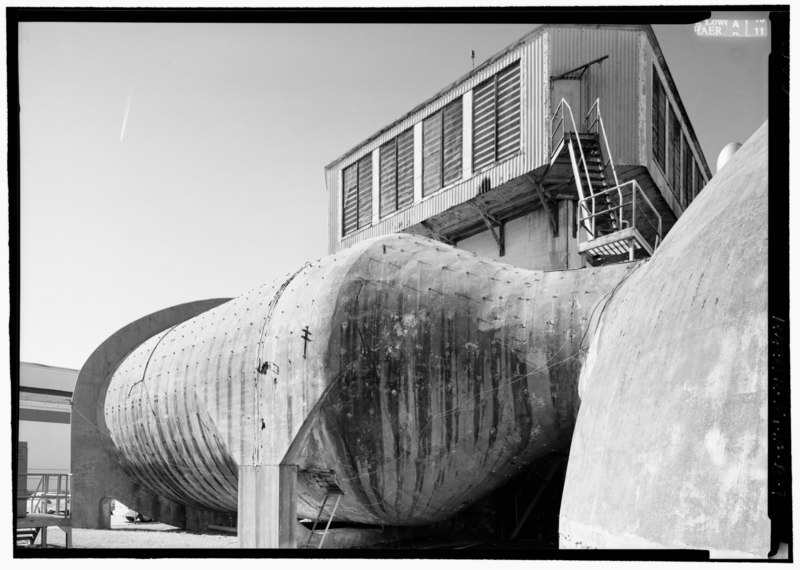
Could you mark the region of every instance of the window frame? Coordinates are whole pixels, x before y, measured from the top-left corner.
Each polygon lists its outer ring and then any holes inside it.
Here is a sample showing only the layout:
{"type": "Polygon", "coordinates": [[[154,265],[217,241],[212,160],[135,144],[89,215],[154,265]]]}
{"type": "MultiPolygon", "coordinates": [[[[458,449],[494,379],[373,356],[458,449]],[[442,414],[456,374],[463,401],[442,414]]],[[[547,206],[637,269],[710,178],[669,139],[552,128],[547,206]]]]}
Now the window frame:
{"type": "Polygon", "coordinates": [[[668,134],[669,144],[668,160],[669,168],[668,183],[671,185],[673,194],[680,203],[681,183],[681,172],[682,164],[681,139],[683,135],[681,122],[679,117],[674,111],[673,107],[669,105],[669,130],[668,134]],[[675,156],[676,146],[677,141],[677,156],[675,156]]]}
{"type": "MultiPolygon", "coordinates": [[[[379,219],[383,219],[412,206],[414,202],[414,180],[415,174],[414,153],[415,147],[414,130],[413,125],[379,147],[378,170],[379,190],[378,205],[379,219]],[[410,166],[407,175],[410,179],[410,201],[401,207],[401,166],[400,143],[402,137],[408,137],[410,141],[410,166]],[[384,154],[388,147],[393,154],[394,176],[394,188],[392,194],[394,203],[392,207],[384,212],[384,154]]],[[[407,185],[409,180],[403,177],[402,182],[407,185]]]]}
{"type": "Polygon", "coordinates": [[[652,98],[652,127],[651,131],[652,141],[652,156],[654,161],[661,169],[663,174],[667,175],[667,148],[668,144],[667,135],[668,113],[669,104],[665,88],[659,76],[656,65],[653,65],[652,98]]]}
{"type": "Polygon", "coordinates": [[[472,138],[471,159],[473,174],[489,168],[518,154],[522,148],[522,82],[523,84],[521,58],[518,58],[472,88],[472,138]],[[477,145],[486,141],[477,135],[478,125],[476,107],[479,103],[479,97],[475,94],[491,83],[491,117],[490,122],[492,126],[491,135],[482,135],[491,137],[491,159],[483,162],[477,161],[476,151],[477,145]],[[504,125],[500,125],[500,77],[514,68],[517,75],[512,96],[516,98],[516,106],[505,111],[517,115],[517,120],[508,122],[504,125]],[[516,135],[512,150],[500,157],[500,142],[507,129],[516,129],[516,135]]]}
{"type": "Polygon", "coordinates": [[[353,234],[372,225],[372,189],[374,182],[371,170],[372,168],[372,154],[368,153],[342,169],[342,182],[341,186],[342,190],[341,211],[341,237],[343,238],[353,234]],[[355,167],[355,186],[353,191],[355,192],[355,227],[348,230],[346,226],[346,214],[348,194],[345,182],[347,178],[347,172],[355,167]],[[370,172],[369,176],[370,184],[369,192],[365,198],[365,202],[369,202],[369,206],[370,212],[369,221],[362,226],[361,222],[362,214],[362,190],[361,186],[362,178],[362,165],[366,165],[370,172]]]}
{"type": "Polygon", "coordinates": [[[681,207],[686,209],[692,200],[691,196],[693,180],[693,166],[694,158],[685,133],[682,133],[682,167],[681,176],[682,180],[681,187],[681,207]]]}
{"type": "Polygon", "coordinates": [[[463,96],[459,96],[422,120],[422,197],[426,198],[463,179],[463,145],[464,138],[463,119],[464,115],[463,102],[463,96]],[[435,153],[439,158],[437,186],[432,187],[425,186],[429,176],[426,167],[426,131],[426,125],[431,125],[435,121],[438,125],[438,143],[435,153]],[[455,122],[458,135],[457,140],[452,147],[448,147],[445,133],[448,122],[447,112],[458,106],[458,116],[455,122]],[[458,163],[457,176],[451,179],[446,178],[446,171],[448,151],[453,152],[458,156],[458,163]]]}

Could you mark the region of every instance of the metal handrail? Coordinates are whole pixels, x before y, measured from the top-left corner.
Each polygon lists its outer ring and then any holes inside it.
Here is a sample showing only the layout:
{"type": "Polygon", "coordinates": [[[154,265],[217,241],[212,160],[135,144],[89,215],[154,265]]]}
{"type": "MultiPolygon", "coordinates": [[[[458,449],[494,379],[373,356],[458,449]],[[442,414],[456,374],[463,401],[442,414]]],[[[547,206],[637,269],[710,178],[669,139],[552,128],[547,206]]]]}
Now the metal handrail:
{"type": "Polygon", "coordinates": [[[38,481],[35,489],[32,494],[28,494],[27,489],[27,482],[25,489],[20,491],[26,493],[23,495],[18,495],[16,499],[21,499],[30,500],[31,513],[42,512],[42,503],[44,502],[46,513],[47,505],[47,500],[54,499],[56,503],[55,508],[56,515],[61,512],[62,500],[64,504],[64,516],[69,517],[69,501],[71,497],[71,473],[43,473],[29,472],[24,474],[26,481],[32,477],[37,477],[38,481]],[[55,491],[51,490],[51,477],[56,479],[55,491]]]}
{"type": "MultiPolygon", "coordinates": [[[[608,142],[603,120],[599,104],[599,98],[596,99],[584,118],[585,123],[587,123],[587,132],[595,132],[598,137],[598,146],[602,142],[605,146],[605,154],[608,158],[608,162],[603,164],[604,171],[609,165],[613,176],[615,187],[619,188],[620,186],[610,147],[608,142]],[[589,120],[593,112],[595,116],[593,121],[589,124],[589,120]]],[[[620,189],[619,194],[620,203],[623,199],[620,189]]],[[[620,219],[620,227],[622,223],[620,219]]]]}
{"type": "MultiPolygon", "coordinates": [[[[650,227],[656,230],[655,244],[652,249],[656,250],[661,241],[663,228],[663,221],[657,210],[641,188],[636,180],[631,180],[620,185],[594,194],[591,198],[598,197],[616,192],[620,196],[619,203],[603,210],[597,212],[594,200],[592,200],[591,214],[587,215],[582,214],[587,210],[589,198],[580,199],[579,218],[579,224],[585,228],[596,228],[595,220],[598,216],[616,211],[620,225],[627,225],[635,229],[637,228],[636,215],[637,209],[641,210],[650,227]],[[657,228],[652,222],[646,209],[640,207],[643,202],[657,219],[657,228]],[[626,186],[631,186],[631,193],[630,200],[625,200],[622,191],[626,186]],[[631,206],[631,213],[630,220],[626,219],[625,207],[629,205],[631,206]],[[586,226],[588,221],[591,226],[586,226]],[[643,200],[639,201],[640,196],[643,200]]],[[[590,239],[594,239],[594,231],[590,239]]]]}
{"type": "MultiPolygon", "coordinates": [[[[36,498],[38,491],[39,493],[41,488],[45,478],[41,477],[38,481],[36,488],[31,496],[36,498]]],[[[40,508],[41,498],[40,498],[34,503],[32,498],[31,504],[31,508],[32,512],[37,512],[37,509],[40,508]],[[36,507],[33,507],[35,503],[36,507]]],[[[26,482],[28,475],[26,473],[26,482]]],[[[26,497],[20,497],[23,498],[28,498],[26,497]]],[[[26,485],[27,488],[27,482],[26,485]]]]}
{"type": "MultiPolygon", "coordinates": [[[[622,188],[632,183],[636,184],[636,180],[633,180],[611,188],[596,193],[593,197],[598,197],[616,192],[619,197],[619,205],[613,207],[606,211],[619,210],[618,219],[621,224],[630,224],[625,220],[623,206],[629,204],[624,201],[624,198],[622,192],[622,188]]],[[[580,218],[579,221],[582,222],[591,218],[594,218],[598,215],[606,212],[607,211],[595,212],[595,204],[593,201],[592,210],[593,214],[580,218]]],[[[580,203],[587,202],[590,198],[584,198],[580,203]]],[[[582,211],[586,210],[585,205],[582,211]]]]}
{"type": "Polygon", "coordinates": [[[586,115],[585,120],[588,123],[589,118],[593,111],[596,111],[596,115],[594,121],[587,126],[587,132],[593,132],[592,130],[597,125],[599,125],[598,137],[602,132],[602,139],[605,146],[606,155],[608,156],[608,160],[614,179],[615,185],[619,186],[619,182],[614,163],[610,147],[608,142],[603,120],[599,105],[599,99],[598,97],[586,115]]]}
{"type": "Polygon", "coordinates": [[[558,147],[565,138],[563,110],[562,104],[565,100],[562,98],[561,102],[557,105],[556,109],[551,118],[551,133],[550,140],[551,146],[550,151],[551,160],[553,159],[553,155],[558,147]],[[561,136],[557,144],[554,144],[554,138],[557,133],[557,129],[560,125],[561,129],[561,136]],[[561,117],[556,124],[556,119],[558,116],[561,112],[561,117]]]}
{"type": "MultiPolygon", "coordinates": [[[[575,133],[575,138],[580,155],[580,163],[582,163],[585,180],[589,190],[589,196],[593,198],[594,194],[582,146],[580,142],[579,131],[577,127],[571,107],[566,100],[562,98],[553,116],[552,120],[554,121],[560,110],[561,118],[560,122],[562,129],[562,137],[559,146],[566,137],[564,128],[566,120],[566,116],[564,113],[564,107],[569,114],[569,118],[573,128],[573,133],[575,133]]],[[[594,206],[594,201],[592,205],[594,206]]]]}

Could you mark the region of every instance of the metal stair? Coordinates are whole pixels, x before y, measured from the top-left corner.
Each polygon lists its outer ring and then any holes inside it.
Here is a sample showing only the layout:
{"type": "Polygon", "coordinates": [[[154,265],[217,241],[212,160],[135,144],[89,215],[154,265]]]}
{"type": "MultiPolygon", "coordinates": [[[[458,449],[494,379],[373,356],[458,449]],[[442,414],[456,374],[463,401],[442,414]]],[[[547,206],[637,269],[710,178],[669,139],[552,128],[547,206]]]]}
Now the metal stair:
{"type": "Polygon", "coordinates": [[[339,486],[336,478],[335,471],[331,470],[327,470],[309,469],[308,471],[314,481],[325,494],[322,504],[311,529],[306,543],[304,548],[312,548],[311,544],[314,537],[319,535],[320,539],[316,546],[318,549],[322,548],[324,542],[334,518],[340,500],[344,493],[339,486]],[[316,530],[323,516],[327,503],[335,496],[335,501],[327,521],[324,531],[321,532],[316,530]]]}
{"type": "Polygon", "coordinates": [[[579,239],[578,251],[586,256],[593,265],[622,261],[632,261],[637,257],[652,255],[662,237],[662,222],[660,216],[634,179],[620,184],[609,146],[599,106],[599,99],[593,104],[579,129],[567,100],[562,99],[551,120],[551,160],[542,178],[558,186],[574,185],[579,196],[578,222],[582,235],[579,239]],[[568,164],[571,168],[571,177],[565,178],[568,164]]]}
{"type": "Polygon", "coordinates": [[[618,217],[614,209],[618,204],[613,203],[613,195],[605,193],[609,188],[606,172],[606,164],[597,135],[592,133],[569,134],[576,145],[580,145],[583,150],[583,158],[579,159],[578,168],[584,170],[583,174],[587,182],[585,198],[591,199],[592,206],[591,211],[596,212],[605,211],[594,219],[594,224],[591,228],[587,225],[586,229],[595,237],[612,233],[620,229],[618,217]],[[585,159],[585,169],[582,169],[582,164],[585,159]]]}
{"type": "Polygon", "coordinates": [[[15,528],[15,544],[18,546],[33,546],[39,534],[40,528],[15,528]]]}

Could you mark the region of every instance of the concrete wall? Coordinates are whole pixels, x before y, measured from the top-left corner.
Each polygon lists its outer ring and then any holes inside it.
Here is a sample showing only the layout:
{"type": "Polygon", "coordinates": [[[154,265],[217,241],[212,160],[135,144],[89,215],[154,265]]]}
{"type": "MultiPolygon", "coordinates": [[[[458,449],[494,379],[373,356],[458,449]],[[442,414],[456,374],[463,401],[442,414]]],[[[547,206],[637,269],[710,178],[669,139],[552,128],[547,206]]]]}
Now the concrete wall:
{"type": "Polygon", "coordinates": [[[767,398],[767,128],[765,123],[714,178],[677,223],[653,258],[621,285],[605,307],[580,378],[581,407],[572,444],[560,518],[560,546],[568,548],[681,548],[709,550],[713,557],[766,557],[770,546],[770,524],[767,514],[767,398]]]}
{"type": "Polygon", "coordinates": [[[393,525],[424,525],[443,520],[494,489],[541,456],[568,446],[577,409],[576,384],[593,307],[630,271],[627,265],[562,272],[531,271],[487,260],[422,237],[398,234],[372,240],[305,266],[285,280],[263,286],[190,319],[168,315],[106,341],[117,349],[111,366],[86,365],[80,375],[99,378],[93,391],[106,393],[100,412],[107,435],[101,442],[114,450],[117,468],[110,480],[139,490],[146,504],[148,497],[187,508],[238,511],[239,538],[246,547],[291,544],[297,537],[281,536],[280,518],[291,519],[296,484],[296,515],[315,518],[324,495],[309,473],[333,470],[343,494],[336,520],[393,525]],[[297,481],[280,473],[295,466],[297,481]]]}
{"type": "Polygon", "coordinates": [[[111,497],[159,521],[187,528],[201,529],[210,523],[231,525],[230,517],[218,517],[213,513],[179,504],[154,494],[134,481],[121,465],[109,435],[103,412],[108,384],[116,367],[134,348],[153,335],[222,303],[226,299],[216,299],[183,304],[154,313],[136,321],[119,330],[94,351],[80,371],[73,396],[73,412],[71,430],[72,464],[72,522],[74,527],[93,528],[108,528],[110,524],[108,507],[111,497]]]}
{"type": "Polygon", "coordinates": [[[572,201],[562,200],[557,203],[557,211],[559,230],[555,236],[545,209],[538,209],[526,215],[507,222],[505,226],[505,255],[500,257],[497,243],[488,229],[471,237],[458,241],[457,247],[494,260],[528,269],[547,271],[578,268],[586,266],[577,250],[577,239],[573,232],[575,213],[572,201]]]}

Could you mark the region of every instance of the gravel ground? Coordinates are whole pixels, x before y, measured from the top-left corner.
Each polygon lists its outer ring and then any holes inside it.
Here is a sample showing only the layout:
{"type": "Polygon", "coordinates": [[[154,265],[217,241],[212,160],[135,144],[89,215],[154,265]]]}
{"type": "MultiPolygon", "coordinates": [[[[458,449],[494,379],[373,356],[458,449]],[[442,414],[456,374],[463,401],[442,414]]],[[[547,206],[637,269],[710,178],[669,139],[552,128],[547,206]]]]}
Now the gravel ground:
{"type": "MultiPolygon", "coordinates": [[[[155,522],[146,523],[138,522],[134,523],[126,521],[124,517],[125,509],[118,509],[113,512],[111,519],[111,530],[99,530],[75,528],[72,532],[72,549],[130,549],[171,548],[201,549],[238,548],[238,539],[235,534],[225,533],[201,533],[189,532],[163,523],[155,522]]],[[[55,526],[48,529],[48,547],[65,548],[65,533],[55,526]]],[[[34,547],[39,547],[41,543],[41,536],[38,536],[34,547]]]]}
{"type": "MultiPolygon", "coordinates": [[[[238,548],[238,539],[236,535],[224,533],[203,534],[184,531],[159,523],[131,523],[131,528],[122,528],[109,530],[73,529],[72,548],[115,549],[185,548],[190,549],[225,548],[238,548]]],[[[48,532],[48,547],[65,548],[65,534],[57,528],[50,528],[48,532]]],[[[35,544],[40,546],[40,537],[35,544]]]]}

